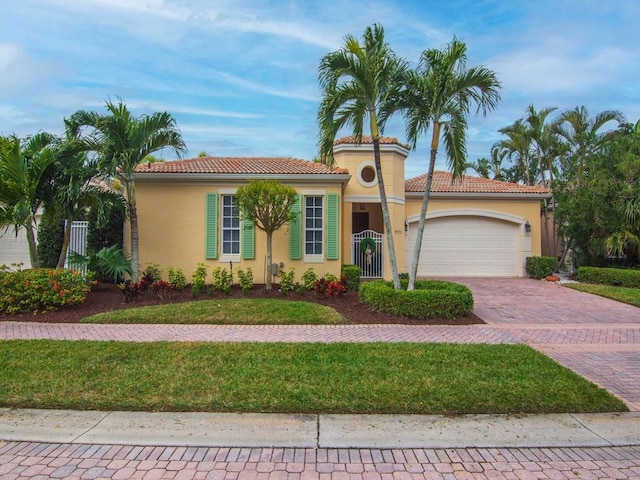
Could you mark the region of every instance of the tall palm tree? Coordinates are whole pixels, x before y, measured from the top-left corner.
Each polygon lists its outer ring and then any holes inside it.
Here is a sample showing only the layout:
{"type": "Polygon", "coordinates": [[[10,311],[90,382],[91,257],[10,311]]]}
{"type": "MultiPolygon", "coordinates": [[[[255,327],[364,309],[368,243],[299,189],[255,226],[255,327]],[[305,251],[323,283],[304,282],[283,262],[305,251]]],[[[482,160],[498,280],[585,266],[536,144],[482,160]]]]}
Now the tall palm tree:
{"type": "Polygon", "coordinates": [[[473,104],[477,107],[476,113],[480,112],[484,115],[495,108],[500,99],[500,84],[495,73],[484,66],[467,68],[467,48],[465,44],[454,37],[451,43],[444,49],[431,49],[423,51],[417,70],[409,72],[407,79],[407,88],[399,98],[399,105],[403,107],[406,121],[407,138],[415,149],[419,137],[431,128],[431,143],[429,164],[415,244],[409,275],[409,290],[414,289],[434,169],[441,136],[443,137],[448,164],[454,178],[462,176],[466,167],[466,141],[467,117],[473,104]]]}
{"type": "Polygon", "coordinates": [[[521,118],[512,124],[497,130],[507,137],[495,143],[491,150],[498,149],[503,157],[509,159],[513,165],[510,177],[512,181],[520,182],[529,185],[534,185],[537,174],[537,165],[531,163],[531,159],[530,146],[531,142],[530,133],[521,118]]]}
{"type": "Polygon", "coordinates": [[[177,127],[174,118],[167,112],[158,112],[137,118],[133,116],[122,99],[116,103],[106,101],[107,115],[101,115],[95,112],[81,110],[73,114],[66,123],[72,134],[81,136],[89,149],[93,149],[98,155],[98,169],[104,174],[119,180],[124,187],[130,223],[130,238],[132,277],[135,282],[138,276],[139,260],[139,236],[135,189],[135,168],[149,155],[167,148],[173,150],[179,158],[186,152],[186,146],[177,127]]]}
{"type": "Polygon", "coordinates": [[[39,268],[35,235],[36,219],[37,212],[42,203],[42,199],[39,190],[43,176],[56,159],[56,136],[41,132],[22,141],[13,134],[7,137],[0,137],[0,226],[15,225],[16,235],[19,228],[25,228],[32,268],[39,268]]]}
{"type": "Polygon", "coordinates": [[[350,34],[345,37],[345,45],[339,50],[329,53],[322,58],[319,68],[319,82],[322,89],[322,98],[317,117],[320,130],[320,158],[323,163],[333,165],[333,143],[338,132],[344,127],[351,127],[356,141],[361,141],[365,126],[368,122],[373,145],[375,166],[381,202],[381,206],[394,287],[399,290],[400,284],[393,235],[381,165],[380,150],[380,141],[387,120],[392,114],[392,102],[401,86],[407,66],[405,61],[397,57],[385,41],[383,27],[377,23],[365,30],[362,44],[350,34]]]}
{"type": "Polygon", "coordinates": [[[605,110],[591,117],[588,110],[584,105],[561,113],[558,119],[559,128],[558,133],[569,144],[578,175],[582,175],[584,170],[589,156],[602,145],[602,141],[610,135],[612,131],[601,132],[602,127],[609,122],[615,122],[617,128],[627,120],[621,112],[614,110],[605,110]]]}

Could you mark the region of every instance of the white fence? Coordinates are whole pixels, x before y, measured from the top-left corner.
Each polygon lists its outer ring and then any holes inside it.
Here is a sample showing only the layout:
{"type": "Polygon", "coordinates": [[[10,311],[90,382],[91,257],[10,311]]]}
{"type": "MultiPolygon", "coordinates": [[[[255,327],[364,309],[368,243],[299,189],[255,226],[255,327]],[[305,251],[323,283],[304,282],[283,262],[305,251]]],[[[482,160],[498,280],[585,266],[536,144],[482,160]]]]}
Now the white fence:
{"type": "Polygon", "coordinates": [[[71,225],[71,231],[70,240],[68,248],[65,266],[68,268],[72,268],[80,271],[84,276],[86,273],[86,266],[77,267],[69,264],[69,256],[72,251],[80,255],[86,255],[86,251],[88,228],[89,221],[73,221],[71,225]]]}

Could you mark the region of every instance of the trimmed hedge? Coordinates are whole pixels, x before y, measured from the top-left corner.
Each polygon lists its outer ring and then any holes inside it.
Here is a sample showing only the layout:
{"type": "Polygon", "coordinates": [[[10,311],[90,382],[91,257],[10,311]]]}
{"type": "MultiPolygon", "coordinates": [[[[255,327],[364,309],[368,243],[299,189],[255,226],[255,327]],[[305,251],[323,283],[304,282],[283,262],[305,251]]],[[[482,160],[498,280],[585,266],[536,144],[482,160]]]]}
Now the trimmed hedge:
{"type": "Polygon", "coordinates": [[[12,272],[0,272],[0,312],[12,314],[12,313],[52,311],[62,306],[79,304],[84,302],[90,289],[85,280],[79,273],[64,269],[43,269],[31,269],[12,272]]]}
{"type": "Polygon", "coordinates": [[[584,266],[578,268],[577,279],[582,282],[626,287],[631,288],[640,288],[640,270],[611,268],[591,267],[584,266]]]}
{"type": "Polygon", "coordinates": [[[410,292],[406,291],[407,281],[401,281],[403,289],[396,291],[393,287],[393,283],[381,280],[362,283],[360,290],[360,300],[381,312],[421,319],[440,317],[451,318],[467,315],[472,312],[474,303],[471,291],[465,286],[451,282],[432,280],[424,281],[418,280],[415,285],[416,289],[410,292]]]}
{"type": "Polygon", "coordinates": [[[356,265],[342,265],[342,273],[346,278],[347,287],[351,290],[358,292],[360,288],[360,277],[361,273],[360,271],[360,267],[356,265]]]}
{"type": "Polygon", "coordinates": [[[558,260],[554,257],[540,256],[526,257],[526,271],[530,277],[537,279],[542,279],[554,273],[558,266],[558,260]]]}

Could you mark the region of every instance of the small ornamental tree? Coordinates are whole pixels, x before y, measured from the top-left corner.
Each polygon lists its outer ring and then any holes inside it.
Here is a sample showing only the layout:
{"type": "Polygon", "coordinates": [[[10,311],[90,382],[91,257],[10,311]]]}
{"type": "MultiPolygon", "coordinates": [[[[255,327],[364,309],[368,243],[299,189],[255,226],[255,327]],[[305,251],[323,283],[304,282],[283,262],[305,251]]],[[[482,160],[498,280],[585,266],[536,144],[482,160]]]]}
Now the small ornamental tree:
{"type": "Polygon", "coordinates": [[[267,272],[266,281],[266,290],[272,290],[272,275],[270,267],[272,260],[272,239],[273,233],[295,218],[296,213],[291,211],[296,199],[296,189],[286,186],[274,180],[250,179],[247,185],[239,187],[235,195],[236,203],[244,218],[253,222],[256,227],[266,233],[267,240],[266,257],[267,272]]]}

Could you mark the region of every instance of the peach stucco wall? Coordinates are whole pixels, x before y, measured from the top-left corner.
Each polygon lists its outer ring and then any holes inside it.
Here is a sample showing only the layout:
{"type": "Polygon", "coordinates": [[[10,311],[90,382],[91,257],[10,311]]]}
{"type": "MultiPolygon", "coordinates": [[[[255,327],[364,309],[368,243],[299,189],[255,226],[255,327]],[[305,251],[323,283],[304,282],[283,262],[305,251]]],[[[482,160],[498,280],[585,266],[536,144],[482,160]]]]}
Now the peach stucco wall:
{"type": "MultiPolygon", "coordinates": [[[[206,193],[232,194],[239,185],[212,185],[169,182],[156,183],[149,181],[138,181],[136,187],[140,241],[140,268],[144,269],[145,265],[152,263],[159,264],[165,271],[168,266],[181,268],[189,280],[199,261],[205,263],[210,271],[217,266],[229,267],[229,258],[221,257],[215,260],[206,260],[205,255],[205,231],[206,193]]],[[[288,226],[285,226],[273,236],[273,263],[284,263],[284,270],[294,268],[296,281],[308,267],[312,267],[320,275],[327,273],[340,274],[342,262],[342,251],[338,260],[324,260],[324,263],[315,263],[289,259],[289,247],[288,226]]],[[[255,260],[234,260],[233,269],[252,267],[255,283],[265,283],[266,236],[263,232],[256,229],[255,246],[255,260]]],[[[304,194],[321,194],[336,193],[342,195],[341,185],[315,185],[297,188],[298,192],[304,194]]],[[[277,276],[274,281],[278,282],[277,276]]]]}

